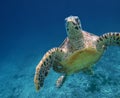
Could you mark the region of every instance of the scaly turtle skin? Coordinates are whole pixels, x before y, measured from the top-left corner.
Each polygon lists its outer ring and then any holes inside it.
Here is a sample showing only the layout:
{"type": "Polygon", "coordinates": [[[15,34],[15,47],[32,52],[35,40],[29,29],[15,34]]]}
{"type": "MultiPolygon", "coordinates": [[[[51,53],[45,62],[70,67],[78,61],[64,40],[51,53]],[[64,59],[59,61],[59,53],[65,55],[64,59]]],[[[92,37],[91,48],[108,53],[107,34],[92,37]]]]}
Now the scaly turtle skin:
{"type": "Polygon", "coordinates": [[[56,83],[57,88],[58,87],[61,87],[65,80],[66,80],[67,76],[81,71],[91,74],[93,74],[92,68],[95,63],[100,59],[105,50],[107,46],[113,45],[120,46],[120,33],[113,32],[109,33],[107,33],[101,36],[97,36],[82,30],[81,24],[79,18],[76,16],[71,16],[65,19],[67,24],[66,25],[67,37],[62,44],[58,47],[50,49],[43,57],[42,59],[37,66],[34,78],[34,82],[36,87],[36,90],[39,90],[43,85],[45,77],[47,76],[51,67],[57,72],[60,73],[64,74],[63,75],[59,77],[56,83]]]}

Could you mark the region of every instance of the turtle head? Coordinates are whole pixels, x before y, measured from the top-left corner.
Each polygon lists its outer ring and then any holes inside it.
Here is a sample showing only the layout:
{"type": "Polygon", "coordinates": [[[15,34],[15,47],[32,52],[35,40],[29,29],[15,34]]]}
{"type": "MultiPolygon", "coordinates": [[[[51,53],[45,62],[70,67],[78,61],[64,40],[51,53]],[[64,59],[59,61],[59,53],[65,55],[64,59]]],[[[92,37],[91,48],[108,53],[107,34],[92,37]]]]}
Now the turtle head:
{"type": "Polygon", "coordinates": [[[83,34],[81,26],[80,19],[79,20],[78,16],[70,16],[65,19],[66,21],[66,30],[69,41],[72,46],[73,47],[75,48],[73,49],[78,49],[82,46],[84,45],[83,42],[83,34]]]}
{"type": "Polygon", "coordinates": [[[81,25],[80,20],[78,16],[70,16],[65,19],[66,21],[66,29],[69,33],[69,30],[73,30],[71,31],[76,30],[74,31],[79,30],[81,29],[81,25]]]}

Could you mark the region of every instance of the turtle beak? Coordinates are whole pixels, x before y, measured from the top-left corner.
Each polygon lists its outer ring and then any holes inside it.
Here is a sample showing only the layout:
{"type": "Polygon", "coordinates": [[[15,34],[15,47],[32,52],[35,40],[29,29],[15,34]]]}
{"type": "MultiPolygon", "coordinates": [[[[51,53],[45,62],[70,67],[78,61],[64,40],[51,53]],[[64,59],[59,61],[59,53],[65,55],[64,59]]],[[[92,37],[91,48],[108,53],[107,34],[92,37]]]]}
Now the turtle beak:
{"type": "Polygon", "coordinates": [[[65,17],[66,25],[67,26],[75,26],[80,24],[79,18],[76,16],[70,16],[66,18],[65,17]]]}
{"type": "Polygon", "coordinates": [[[66,20],[66,27],[69,28],[73,28],[79,25],[74,21],[70,20],[66,20]]]}

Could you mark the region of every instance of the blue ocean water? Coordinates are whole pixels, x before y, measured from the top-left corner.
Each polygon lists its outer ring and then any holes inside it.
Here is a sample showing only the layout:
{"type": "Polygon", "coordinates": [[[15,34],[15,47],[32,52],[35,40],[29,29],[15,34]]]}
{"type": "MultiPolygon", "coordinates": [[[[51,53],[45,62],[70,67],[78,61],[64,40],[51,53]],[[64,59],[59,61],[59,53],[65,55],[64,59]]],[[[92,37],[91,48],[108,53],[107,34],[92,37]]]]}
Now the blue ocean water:
{"type": "Polygon", "coordinates": [[[84,30],[88,31],[97,35],[101,35],[108,32],[120,32],[120,5],[119,7],[120,1],[118,0],[78,0],[63,0],[59,1],[55,0],[47,1],[49,0],[18,0],[20,1],[14,0],[1,0],[0,3],[0,98],[120,98],[120,47],[114,46],[109,47],[100,60],[95,66],[94,70],[95,74],[92,76],[87,75],[81,72],[76,74],[71,75],[60,89],[55,88],[55,83],[57,79],[60,74],[56,73],[51,68],[49,75],[45,80],[44,87],[37,93],[35,89],[33,80],[35,72],[35,68],[38,63],[46,51],[47,51],[53,47],[59,46],[66,37],[65,24],[65,18],[71,15],[77,15],[81,19],[82,27],[84,30]]]}

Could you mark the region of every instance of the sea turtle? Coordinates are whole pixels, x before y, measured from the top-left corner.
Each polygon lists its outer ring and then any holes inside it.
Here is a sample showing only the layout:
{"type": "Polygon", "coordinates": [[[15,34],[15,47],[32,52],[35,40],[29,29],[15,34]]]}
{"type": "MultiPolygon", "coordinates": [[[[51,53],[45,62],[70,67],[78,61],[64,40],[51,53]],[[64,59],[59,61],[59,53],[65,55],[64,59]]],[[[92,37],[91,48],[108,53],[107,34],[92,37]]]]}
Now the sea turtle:
{"type": "Polygon", "coordinates": [[[41,87],[43,87],[44,81],[49,72],[50,68],[53,68],[53,70],[59,73],[62,73],[62,76],[59,77],[56,83],[56,86],[60,88],[66,79],[66,77],[72,74],[82,71],[84,72],[92,75],[93,73],[92,66],[99,60],[106,49],[107,46],[113,45],[120,46],[120,33],[116,32],[113,32],[107,33],[101,36],[98,36],[82,30],[81,24],[79,19],[78,16],[70,16],[65,19],[66,23],[66,25],[67,37],[59,47],[56,47],[49,50],[43,57],[37,66],[34,78],[34,82],[36,87],[36,90],[40,90],[41,87]]]}

